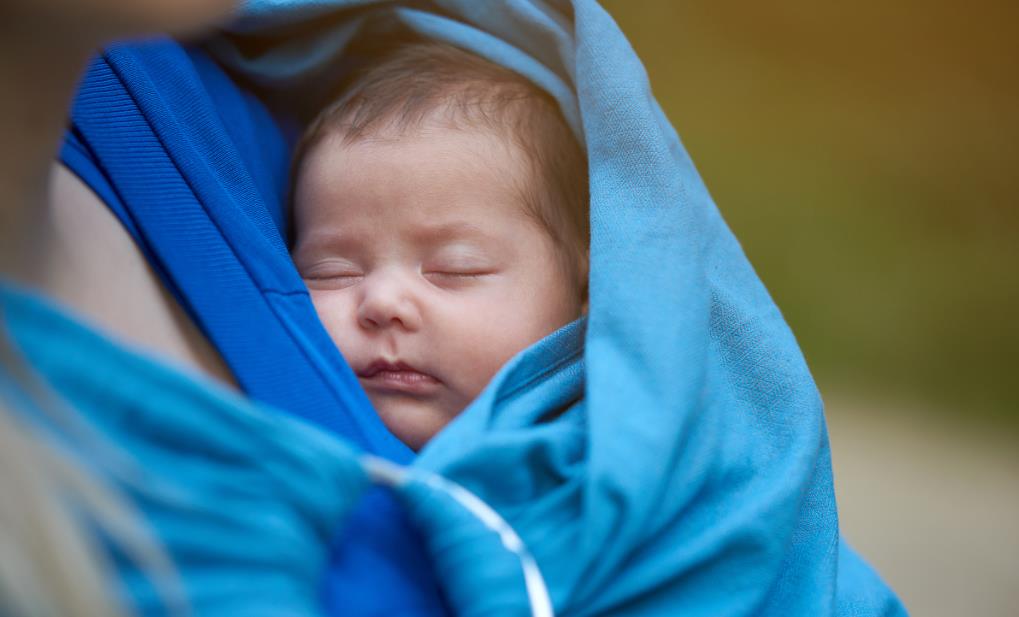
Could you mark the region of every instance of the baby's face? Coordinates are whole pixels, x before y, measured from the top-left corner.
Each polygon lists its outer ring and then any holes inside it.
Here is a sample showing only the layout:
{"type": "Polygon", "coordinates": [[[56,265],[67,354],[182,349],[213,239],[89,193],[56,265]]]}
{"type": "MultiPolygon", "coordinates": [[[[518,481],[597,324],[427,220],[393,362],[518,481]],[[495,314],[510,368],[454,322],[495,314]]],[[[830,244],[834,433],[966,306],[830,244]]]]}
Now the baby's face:
{"type": "Polygon", "coordinates": [[[407,136],[342,144],[339,138],[327,137],[304,158],[295,193],[296,240],[293,257],[324,325],[358,377],[383,421],[397,437],[416,450],[470,403],[511,356],[579,316],[582,307],[575,282],[568,279],[550,235],[526,213],[517,188],[527,177],[521,152],[488,132],[432,128],[407,136]]]}

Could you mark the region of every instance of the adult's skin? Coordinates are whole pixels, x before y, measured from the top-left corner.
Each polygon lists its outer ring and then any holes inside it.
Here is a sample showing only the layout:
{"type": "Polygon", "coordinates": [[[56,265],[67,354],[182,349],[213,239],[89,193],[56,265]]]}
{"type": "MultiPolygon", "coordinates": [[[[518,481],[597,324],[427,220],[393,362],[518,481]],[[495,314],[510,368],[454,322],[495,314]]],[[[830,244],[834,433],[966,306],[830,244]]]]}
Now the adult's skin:
{"type": "Polygon", "coordinates": [[[116,339],[229,383],[233,380],[222,359],[163,286],[128,233],[100,199],[74,175],[54,160],[78,78],[89,59],[105,41],[151,32],[189,33],[226,16],[237,0],[0,0],[0,135],[5,136],[0,145],[0,271],[3,277],[34,289],[73,309],[98,329],[116,339]]]}
{"type": "MultiPolygon", "coordinates": [[[[69,172],[53,163],[77,80],[88,59],[105,40],[154,31],[190,32],[226,15],[235,0],[0,0],[0,191],[0,277],[27,285],[65,304],[113,336],[217,376],[228,376],[221,362],[155,278],[131,239],[100,201],[69,172]]],[[[116,493],[77,468],[21,423],[5,398],[0,400],[0,519],[9,538],[0,549],[0,613],[7,615],[71,614],[98,617],[122,614],[92,543],[83,532],[78,515],[89,512],[101,524],[122,530],[131,528],[131,511],[124,509],[116,493]],[[64,498],[76,503],[73,515],[64,498]]],[[[128,543],[151,563],[159,563],[159,546],[140,538],[128,543]]],[[[5,356],[0,371],[16,370],[17,361],[5,356]]],[[[9,351],[4,333],[0,328],[0,351],[9,351]]]]}

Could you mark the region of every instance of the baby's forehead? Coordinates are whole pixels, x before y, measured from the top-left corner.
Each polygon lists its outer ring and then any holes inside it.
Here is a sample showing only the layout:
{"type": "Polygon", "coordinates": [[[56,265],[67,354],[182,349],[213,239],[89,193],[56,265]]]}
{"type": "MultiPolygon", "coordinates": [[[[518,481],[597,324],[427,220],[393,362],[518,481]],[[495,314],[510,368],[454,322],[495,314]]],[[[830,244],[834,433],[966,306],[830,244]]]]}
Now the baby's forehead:
{"type": "Polygon", "coordinates": [[[525,216],[528,208],[524,189],[532,185],[527,162],[519,151],[488,131],[431,130],[402,135],[381,135],[377,138],[350,141],[337,138],[322,141],[303,159],[297,182],[294,205],[298,211],[327,209],[342,211],[345,216],[371,218],[383,212],[400,219],[421,224],[440,224],[451,217],[469,220],[505,216],[525,216]]]}
{"type": "Polygon", "coordinates": [[[407,235],[422,243],[439,244],[465,240],[481,244],[485,244],[498,241],[509,235],[508,229],[503,226],[487,224],[483,218],[467,216],[450,218],[445,220],[427,220],[409,221],[406,230],[407,235]]]}
{"type": "Polygon", "coordinates": [[[297,184],[313,184],[319,186],[342,185],[344,190],[364,190],[373,185],[381,192],[402,187],[414,189],[422,194],[439,193],[480,193],[489,200],[496,193],[520,193],[522,188],[534,186],[536,162],[514,140],[486,128],[464,129],[431,124],[412,131],[388,132],[362,136],[352,140],[339,133],[322,140],[304,156],[295,172],[297,184]]]}

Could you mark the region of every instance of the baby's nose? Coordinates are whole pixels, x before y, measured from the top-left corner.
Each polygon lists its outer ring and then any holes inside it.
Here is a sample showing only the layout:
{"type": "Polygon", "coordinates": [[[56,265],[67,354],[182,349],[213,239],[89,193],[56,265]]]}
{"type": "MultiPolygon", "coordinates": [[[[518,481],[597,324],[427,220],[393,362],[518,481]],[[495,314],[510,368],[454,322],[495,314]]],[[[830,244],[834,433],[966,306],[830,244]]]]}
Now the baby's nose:
{"type": "Polygon", "coordinates": [[[357,314],[358,323],[362,328],[373,330],[394,327],[409,331],[417,331],[421,325],[420,310],[407,283],[401,281],[399,276],[379,274],[374,276],[369,275],[362,285],[363,293],[357,314]]]}

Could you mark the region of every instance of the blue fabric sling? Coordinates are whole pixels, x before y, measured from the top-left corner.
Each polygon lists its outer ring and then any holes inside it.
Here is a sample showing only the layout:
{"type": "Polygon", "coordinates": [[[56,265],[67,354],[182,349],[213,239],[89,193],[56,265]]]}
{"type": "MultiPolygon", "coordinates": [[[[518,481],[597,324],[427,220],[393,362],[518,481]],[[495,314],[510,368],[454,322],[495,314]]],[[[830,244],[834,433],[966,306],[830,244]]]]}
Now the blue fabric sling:
{"type": "Polygon", "coordinates": [[[31,426],[58,452],[127,499],[141,515],[129,523],[146,523],[173,563],[173,569],[147,567],[120,539],[134,528],[121,519],[118,534],[106,534],[131,615],[316,616],[325,614],[320,597],[321,579],[329,561],[331,540],[369,485],[352,447],[308,425],[248,400],[213,383],[123,347],[67,315],[42,298],[0,282],[0,401],[16,422],[31,426]]]}
{"type": "MultiPolygon", "coordinates": [[[[214,382],[112,341],[43,297],[0,280],[0,403],[7,423],[24,431],[26,447],[48,456],[32,461],[55,488],[72,490],[65,496],[86,529],[96,530],[117,575],[109,592],[121,595],[131,615],[290,616],[370,614],[384,604],[410,614],[423,614],[424,606],[410,607],[407,596],[366,606],[358,598],[342,597],[332,604],[320,594],[323,573],[329,570],[332,540],[375,481],[396,490],[416,525],[428,535],[457,615],[525,614],[550,615],[550,600],[539,570],[513,530],[491,509],[446,479],[369,456],[306,422],[246,399],[214,382]],[[444,559],[450,529],[482,564],[444,559]],[[89,491],[47,463],[50,457],[61,459],[95,483],[89,491]],[[154,532],[153,542],[137,542],[154,532]]],[[[366,597],[399,592],[389,587],[365,589],[366,597]]],[[[386,556],[396,560],[399,549],[386,556]]]]}
{"type": "MultiPolygon", "coordinates": [[[[449,41],[524,74],[554,97],[589,155],[591,196],[591,270],[589,315],[524,351],[504,367],[477,400],[412,462],[417,470],[440,473],[469,488],[507,518],[530,549],[546,580],[557,613],[573,615],[898,615],[904,612],[892,593],[840,538],[822,404],[795,340],[719,214],[678,138],[652,96],[640,62],[610,17],[594,1],[470,0],[400,3],[364,0],[250,0],[240,21],[205,47],[238,78],[267,98],[317,100],[351,65],[343,54],[358,37],[406,33],[449,41]]],[[[287,144],[277,117],[234,85],[203,53],[161,41],[112,49],[90,69],[77,100],[64,162],[117,196],[123,217],[172,289],[223,355],[246,391],[375,453],[406,463],[412,458],[381,426],[317,319],[286,253],[281,209],[287,144]],[[90,173],[76,168],[75,157],[96,167],[90,173]]],[[[325,594],[330,614],[429,614],[443,610],[413,536],[393,502],[378,494],[362,504],[338,543],[325,594]]],[[[426,537],[426,547],[458,615],[521,614],[521,579],[448,501],[405,489],[401,496],[426,537]]]]}
{"type": "MultiPolygon", "coordinates": [[[[517,71],[554,97],[588,155],[591,193],[590,301],[587,318],[526,350],[498,374],[477,401],[425,448],[414,465],[438,472],[470,488],[507,517],[532,550],[549,583],[555,609],[569,615],[892,615],[904,612],[894,595],[840,538],[822,402],[794,338],[711,199],[679,139],[653,96],[640,60],[609,15],[594,0],[443,0],[409,3],[356,0],[249,0],[229,37],[209,46],[220,60],[264,93],[315,100],[352,67],[347,55],[359,38],[408,35],[444,40],[517,71]]],[[[483,563],[468,543],[430,535],[430,546],[447,545],[438,563],[483,563]]],[[[482,604],[492,585],[454,582],[443,579],[482,604]]],[[[474,581],[484,580],[484,565],[477,565],[474,581]]]]}

